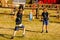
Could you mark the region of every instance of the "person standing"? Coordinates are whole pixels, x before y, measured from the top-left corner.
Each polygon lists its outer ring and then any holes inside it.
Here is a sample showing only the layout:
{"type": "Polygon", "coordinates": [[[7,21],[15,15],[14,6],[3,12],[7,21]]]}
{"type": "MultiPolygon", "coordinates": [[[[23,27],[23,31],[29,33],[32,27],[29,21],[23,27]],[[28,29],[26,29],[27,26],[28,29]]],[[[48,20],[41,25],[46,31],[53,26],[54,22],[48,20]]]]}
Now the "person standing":
{"type": "Polygon", "coordinates": [[[42,14],[42,19],[43,23],[42,28],[42,32],[41,33],[45,32],[44,31],[44,24],[46,27],[45,26],[46,30],[46,33],[48,33],[48,23],[49,15],[47,11],[47,8],[44,8],[42,14]]]}

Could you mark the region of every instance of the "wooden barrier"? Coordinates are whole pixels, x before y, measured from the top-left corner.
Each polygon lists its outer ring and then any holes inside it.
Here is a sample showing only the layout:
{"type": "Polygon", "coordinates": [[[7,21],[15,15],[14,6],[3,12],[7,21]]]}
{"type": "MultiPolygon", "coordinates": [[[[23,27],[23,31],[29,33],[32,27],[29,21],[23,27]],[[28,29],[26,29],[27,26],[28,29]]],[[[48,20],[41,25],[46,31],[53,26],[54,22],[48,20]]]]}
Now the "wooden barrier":
{"type": "MultiPolygon", "coordinates": [[[[41,9],[47,7],[45,8],[51,9],[55,9],[59,8],[60,10],[60,4],[40,4],[39,7],[41,9]]],[[[33,8],[32,5],[34,4],[27,4],[26,3],[25,8],[30,9],[28,8],[33,8]]],[[[37,9],[37,6],[36,7],[37,9]]]]}
{"type": "MultiPolygon", "coordinates": [[[[39,15],[41,15],[43,7],[41,6],[43,5],[44,7],[48,7],[48,12],[51,14],[49,15],[56,15],[55,12],[56,14],[56,9],[58,9],[54,6],[59,5],[60,8],[60,4],[42,4],[40,6],[39,4],[39,15]],[[50,6],[51,6],[54,5],[53,7],[49,7],[50,6]]],[[[36,15],[36,11],[37,5],[36,8],[33,8],[32,5],[33,4],[26,4],[25,7],[24,11],[24,15],[29,15],[29,12],[32,11],[32,8],[34,11],[33,15],[36,15]]],[[[0,8],[0,13],[2,13],[13,14],[11,13],[14,7],[13,8],[13,4],[9,4],[9,6],[8,7],[4,7],[0,8]],[[2,10],[3,8],[3,12],[2,10]],[[8,11],[7,12],[7,10],[8,10],[8,11]]]]}

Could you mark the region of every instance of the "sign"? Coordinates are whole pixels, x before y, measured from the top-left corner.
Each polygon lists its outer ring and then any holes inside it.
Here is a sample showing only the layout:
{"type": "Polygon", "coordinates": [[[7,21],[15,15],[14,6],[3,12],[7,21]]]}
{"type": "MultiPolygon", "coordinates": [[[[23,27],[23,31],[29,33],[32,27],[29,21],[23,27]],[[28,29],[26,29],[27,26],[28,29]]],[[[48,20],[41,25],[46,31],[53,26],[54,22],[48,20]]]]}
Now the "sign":
{"type": "Polygon", "coordinates": [[[13,4],[16,6],[20,6],[17,4],[25,4],[26,2],[26,0],[13,0],[13,4]]]}
{"type": "Polygon", "coordinates": [[[26,2],[26,0],[13,0],[13,4],[25,4],[26,2]]]}

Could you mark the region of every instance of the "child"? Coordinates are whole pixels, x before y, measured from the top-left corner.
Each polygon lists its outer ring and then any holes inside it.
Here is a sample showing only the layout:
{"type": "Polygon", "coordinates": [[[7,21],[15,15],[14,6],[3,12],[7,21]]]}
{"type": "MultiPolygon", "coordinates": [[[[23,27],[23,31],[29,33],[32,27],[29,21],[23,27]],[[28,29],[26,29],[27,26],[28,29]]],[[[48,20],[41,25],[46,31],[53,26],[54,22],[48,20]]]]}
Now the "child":
{"type": "Polygon", "coordinates": [[[10,38],[13,39],[16,34],[16,33],[19,29],[20,28],[24,29],[23,30],[23,37],[25,34],[25,29],[23,24],[22,26],[22,16],[23,8],[19,8],[19,10],[16,16],[17,16],[16,19],[16,24],[14,32],[12,37],[10,38]]]}
{"type": "Polygon", "coordinates": [[[32,21],[33,17],[33,15],[31,11],[29,14],[29,20],[32,21]]]}
{"type": "Polygon", "coordinates": [[[47,30],[48,23],[48,19],[49,19],[48,15],[47,8],[44,8],[43,10],[42,17],[43,21],[42,32],[40,33],[43,33],[44,29],[43,30],[45,24],[46,27],[46,33],[48,33],[48,28],[47,30]]]}

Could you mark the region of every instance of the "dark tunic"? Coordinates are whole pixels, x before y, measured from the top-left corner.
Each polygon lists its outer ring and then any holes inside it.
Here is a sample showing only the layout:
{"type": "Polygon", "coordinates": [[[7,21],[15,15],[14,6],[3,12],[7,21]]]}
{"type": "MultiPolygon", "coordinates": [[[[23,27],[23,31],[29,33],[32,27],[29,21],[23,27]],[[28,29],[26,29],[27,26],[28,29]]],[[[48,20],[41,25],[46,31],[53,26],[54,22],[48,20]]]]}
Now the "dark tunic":
{"type": "Polygon", "coordinates": [[[16,24],[18,25],[22,23],[22,13],[17,12],[19,13],[17,13],[16,24]]]}
{"type": "Polygon", "coordinates": [[[42,13],[43,19],[44,20],[48,20],[48,12],[44,12],[42,13]]]}

